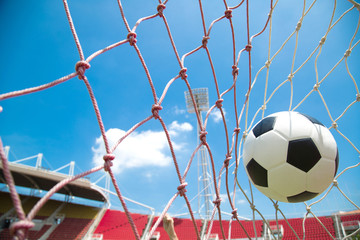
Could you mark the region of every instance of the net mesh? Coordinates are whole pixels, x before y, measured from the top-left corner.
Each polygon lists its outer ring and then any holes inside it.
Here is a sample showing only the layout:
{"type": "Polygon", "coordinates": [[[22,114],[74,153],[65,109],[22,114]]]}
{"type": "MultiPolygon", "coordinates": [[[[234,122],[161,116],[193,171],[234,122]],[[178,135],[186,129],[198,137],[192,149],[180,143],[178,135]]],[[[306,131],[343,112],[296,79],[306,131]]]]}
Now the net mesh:
{"type": "MultiPolygon", "coordinates": [[[[356,199],[351,199],[345,193],[340,182],[343,176],[352,171],[358,171],[359,142],[347,124],[357,125],[360,96],[358,85],[359,72],[355,61],[359,59],[359,4],[353,1],[335,1],[323,3],[304,1],[296,9],[294,16],[288,16],[289,5],[284,5],[279,1],[268,1],[267,4],[247,1],[225,1],[216,5],[217,11],[208,11],[215,4],[205,4],[200,1],[194,6],[201,15],[197,20],[201,34],[197,33],[189,37],[189,45],[177,47],[176,37],[181,32],[171,33],[175,29],[181,29],[182,25],[171,24],[171,17],[167,12],[175,13],[177,8],[184,13],[183,4],[169,1],[160,1],[150,9],[146,9],[150,14],[140,18],[131,27],[128,17],[133,9],[123,8],[121,0],[117,1],[123,28],[123,39],[102,49],[85,56],[82,45],[74,24],[68,3],[64,0],[64,7],[69,25],[78,51],[79,59],[75,66],[75,72],[43,85],[31,88],[0,94],[1,101],[40,91],[44,91],[78,77],[85,85],[90,97],[107,154],[103,156],[104,164],[60,182],[43,197],[26,216],[23,210],[8,165],[2,144],[0,150],[3,170],[19,220],[11,226],[12,233],[21,239],[25,238],[28,230],[33,226],[32,220],[40,209],[52,195],[67,184],[77,179],[102,170],[107,171],[131,226],[136,240],[141,238],[128,209],[115,175],[112,169],[113,162],[117,160],[114,152],[136,129],[153,121],[158,121],[161,125],[166,138],[178,179],[179,185],[174,187],[175,194],[169,200],[156,222],[146,236],[148,240],[156,230],[169,208],[178,197],[184,199],[198,239],[201,238],[187,191],[187,186],[194,183],[187,181],[187,175],[193,163],[194,157],[201,147],[205,147],[209,155],[211,172],[215,191],[212,215],[206,238],[210,237],[215,214],[219,220],[223,239],[231,239],[231,230],[227,236],[221,222],[224,217],[221,210],[225,204],[230,206],[232,213],[231,221],[238,222],[250,239],[249,233],[242,225],[236,205],[236,192],[240,192],[244,197],[253,216],[255,232],[255,218],[262,218],[266,224],[267,219],[256,204],[255,190],[248,181],[241,162],[242,143],[253,124],[271,112],[289,110],[305,111],[311,108],[314,115],[318,112],[325,112],[327,117],[320,120],[326,124],[338,140],[345,142],[345,151],[350,152],[351,159],[347,159],[346,166],[342,165],[330,188],[316,201],[303,203],[304,223],[309,216],[315,217],[331,238],[335,238],[314,212],[314,207],[320,204],[326,199],[330,192],[337,191],[355,208],[359,209],[356,199]],[[141,81],[151,92],[153,101],[150,110],[151,114],[136,123],[113,145],[109,144],[101,113],[107,109],[100,109],[92,85],[86,74],[91,62],[107,52],[120,48],[130,48],[134,50],[146,75],[141,81]],[[163,108],[166,104],[166,97],[176,84],[182,84],[181,91],[188,90],[195,108],[195,100],[191,89],[202,84],[214,87],[209,92],[210,97],[217,100],[212,102],[203,123],[199,112],[195,109],[196,118],[200,127],[199,144],[193,151],[185,169],[180,169],[166,120],[162,115],[163,108]],[[177,67],[171,67],[171,75],[162,89],[160,81],[154,79],[150,69],[151,57],[144,59],[142,44],[151,41],[141,37],[142,27],[157,28],[157,26],[165,27],[164,35],[157,36],[157,39],[166,39],[171,47],[164,50],[172,53],[171,60],[175,59],[177,67]],[[211,133],[207,127],[210,116],[215,110],[220,112],[225,156],[222,162],[214,159],[212,146],[207,138],[211,133]],[[318,22],[308,21],[310,15],[319,15],[318,22]],[[208,80],[202,82],[195,79],[201,75],[208,80]],[[228,201],[222,201],[220,193],[225,193],[228,201]],[[223,48],[227,51],[215,52],[215,48],[223,48]],[[340,39],[334,37],[342,33],[340,39]],[[339,98],[345,100],[338,103],[339,98]],[[186,47],[191,50],[183,51],[186,47]],[[259,66],[259,59],[263,60],[259,66]]],[[[276,220],[280,217],[285,219],[288,225],[287,217],[277,202],[270,199],[268,201],[273,206],[276,220]]],[[[306,238],[306,231],[304,226],[302,237],[306,238]]]]}

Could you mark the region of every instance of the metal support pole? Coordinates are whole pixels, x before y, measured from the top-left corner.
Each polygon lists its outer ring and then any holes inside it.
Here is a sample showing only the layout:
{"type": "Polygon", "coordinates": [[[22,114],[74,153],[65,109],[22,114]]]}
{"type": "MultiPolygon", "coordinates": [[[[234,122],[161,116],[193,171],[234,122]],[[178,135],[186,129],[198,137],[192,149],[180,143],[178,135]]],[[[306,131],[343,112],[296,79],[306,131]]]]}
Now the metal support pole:
{"type": "Polygon", "coordinates": [[[44,154],[40,153],[37,155],[36,168],[41,168],[42,163],[42,159],[43,155],[44,154]]]}
{"type": "Polygon", "coordinates": [[[74,172],[75,162],[73,161],[70,162],[69,171],[69,176],[74,176],[74,172]]]}
{"type": "MultiPolygon", "coordinates": [[[[207,150],[205,146],[201,146],[198,153],[198,193],[199,197],[198,202],[198,210],[200,217],[206,220],[209,220],[211,216],[211,201],[213,196],[212,191],[212,181],[211,176],[208,172],[208,155],[207,150]],[[202,208],[205,207],[204,211],[204,216],[202,216],[202,208]]],[[[202,113],[203,111],[207,111],[209,109],[208,90],[207,88],[192,89],[191,90],[195,102],[199,117],[200,123],[203,124],[202,113]]],[[[185,92],[185,97],[187,109],[189,113],[196,113],[195,109],[190,92],[185,92]]],[[[197,143],[200,144],[199,139],[200,135],[201,127],[197,121],[197,127],[198,139],[197,143]]]]}
{"type": "Polygon", "coordinates": [[[5,155],[8,160],[9,158],[9,154],[10,146],[5,146],[4,149],[5,155]]]}

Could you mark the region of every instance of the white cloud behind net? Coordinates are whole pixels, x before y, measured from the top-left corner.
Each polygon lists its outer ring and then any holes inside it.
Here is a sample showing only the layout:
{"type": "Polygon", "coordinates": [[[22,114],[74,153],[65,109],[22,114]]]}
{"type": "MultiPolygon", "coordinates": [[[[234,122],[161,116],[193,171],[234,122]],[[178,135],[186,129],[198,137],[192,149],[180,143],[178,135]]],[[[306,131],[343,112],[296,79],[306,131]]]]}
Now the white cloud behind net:
{"type": "MultiPolygon", "coordinates": [[[[168,143],[165,135],[163,131],[145,130],[147,131],[136,131],[129,135],[116,149],[113,153],[116,157],[112,164],[114,164],[112,168],[115,174],[120,174],[125,170],[131,168],[138,168],[151,166],[164,167],[171,165],[171,156],[168,147],[168,143]]],[[[104,163],[103,157],[106,153],[104,142],[100,135],[95,141],[94,145],[92,148],[93,156],[92,160],[95,167],[104,163]]],[[[193,129],[192,125],[186,122],[182,123],[178,123],[177,121],[173,121],[169,126],[169,135],[175,138],[182,133],[192,131],[193,129]]],[[[125,131],[118,128],[112,128],[106,131],[106,135],[110,146],[115,145],[120,138],[125,135],[125,131]]],[[[183,144],[180,142],[173,141],[174,150],[181,150],[183,144]]]]}

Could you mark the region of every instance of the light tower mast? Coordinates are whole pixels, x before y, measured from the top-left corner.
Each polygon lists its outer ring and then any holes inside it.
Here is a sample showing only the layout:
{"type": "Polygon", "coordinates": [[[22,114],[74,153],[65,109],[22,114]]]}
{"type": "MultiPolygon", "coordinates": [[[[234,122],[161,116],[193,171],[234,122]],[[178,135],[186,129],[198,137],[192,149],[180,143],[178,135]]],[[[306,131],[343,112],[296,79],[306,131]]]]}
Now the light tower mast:
{"type": "MultiPolygon", "coordinates": [[[[205,146],[201,146],[198,152],[198,210],[200,217],[206,220],[209,220],[211,216],[211,206],[213,198],[212,181],[211,175],[208,170],[209,163],[208,165],[209,160],[207,150],[205,146]]],[[[197,109],[200,118],[200,122],[203,123],[202,116],[202,112],[209,109],[208,88],[199,88],[197,89],[192,89],[192,91],[197,109]]],[[[189,91],[185,91],[185,96],[187,111],[190,113],[195,113],[195,110],[190,93],[189,91]]],[[[198,122],[197,122],[198,144],[199,142],[200,132],[201,130],[198,122]]]]}

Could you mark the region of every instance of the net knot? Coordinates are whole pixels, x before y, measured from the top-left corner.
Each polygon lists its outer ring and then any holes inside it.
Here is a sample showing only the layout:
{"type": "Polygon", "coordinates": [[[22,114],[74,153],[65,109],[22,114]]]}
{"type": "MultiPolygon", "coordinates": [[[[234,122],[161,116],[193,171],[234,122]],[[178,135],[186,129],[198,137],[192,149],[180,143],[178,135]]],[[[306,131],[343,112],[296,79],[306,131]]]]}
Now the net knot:
{"type": "Polygon", "coordinates": [[[200,131],[199,139],[203,142],[201,143],[206,143],[206,138],[207,132],[202,130],[203,131],[200,131]]]}
{"type": "Polygon", "coordinates": [[[351,52],[351,50],[349,49],[347,50],[346,51],[344,55],[345,58],[346,56],[346,58],[350,56],[351,52]]]}
{"type": "Polygon", "coordinates": [[[239,133],[241,129],[239,128],[235,128],[234,131],[236,134],[240,134],[239,133]]]}
{"type": "Polygon", "coordinates": [[[319,91],[318,90],[320,86],[320,84],[318,83],[316,83],[313,88],[315,91],[319,91]]]}
{"type": "Polygon", "coordinates": [[[270,67],[271,61],[269,60],[265,62],[265,67],[268,68],[270,67]]]}
{"type": "Polygon", "coordinates": [[[334,187],[338,187],[338,182],[335,178],[333,181],[333,183],[334,187]]]}
{"type": "Polygon", "coordinates": [[[233,71],[232,69],[232,74],[234,77],[238,75],[239,68],[235,65],[232,66],[233,71]]]}
{"type": "Polygon", "coordinates": [[[202,42],[202,46],[204,49],[207,45],[208,41],[210,38],[209,36],[203,36],[202,42]]]}
{"type": "Polygon", "coordinates": [[[129,32],[127,36],[127,40],[128,40],[131,46],[135,46],[134,45],[137,41],[136,36],[137,36],[135,32],[129,32]]]}
{"type": "Polygon", "coordinates": [[[221,198],[217,198],[217,199],[213,201],[214,205],[217,207],[219,207],[221,203],[222,199],[221,201],[221,198]]]}
{"type": "Polygon", "coordinates": [[[275,210],[279,210],[279,206],[277,202],[275,202],[273,203],[275,210]]]}
{"type": "Polygon", "coordinates": [[[228,19],[232,18],[232,10],[231,9],[227,9],[225,12],[225,17],[228,19]]]}
{"type": "Polygon", "coordinates": [[[223,99],[218,99],[215,104],[216,104],[216,107],[220,109],[223,105],[222,106],[223,99]]]}
{"type": "Polygon", "coordinates": [[[79,80],[84,78],[85,70],[90,68],[90,64],[86,61],[82,60],[83,61],[78,61],[75,66],[75,70],[78,75],[79,80]]]}
{"type": "MultiPolygon", "coordinates": [[[[360,102],[360,94],[356,94],[356,101],[359,102],[360,102]]],[[[0,113],[1,111],[3,109],[0,109],[0,113]]],[[[1,108],[1,107],[0,106],[0,108],[1,108]]]]}
{"type": "Polygon", "coordinates": [[[256,206],[255,205],[251,203],[250,206],[250,207],[254,212],[256,208],[256,206]]]}
{"type": "Polygon", "coordinates": [[[338,125],[337,122],[333,122],[332,125],[333,128],[336,129],[337,129],[338,125]]]}
{"type": "Polygon", "coordinates": [[[292,74],[289,74],[287,79],[289,79],[287,80],[291,82],[294,76],[295,75],[291,73],[292,74]]]}
{"type": "Polygon", "coordinates": [[[247,137],[248,133],[249,132],[245,131],[244,130],[242,138],[245,139],[247,137]]]}
{"type": "Polygon", "coordinates": [[[155,104],[153,105],[151,110],[153,115],[155,119],[159,119],[159,110],[162,110],[162,106],[158,105],[159,104],[155,104]]]}
{"type": "Polygon", "coordinates": [[[183,183],[177,187],[177,189],[179,193],[180,196],[183,197],[187,191],[185,188],[188,184],[185,182],[183,183]]]}
{"type": "Polygon", "coordinates": [[[250,52],[252,48],[252,46],[253,45],[249,44],[245,46],[245,50],[248,52],[250,52]]]}
{"type": "Polygon", "coordinates": [[[10,233],[12,236],[17,235],[17,231],[21,229],[26,230],[28,230],[35,226],[35,225],[32,221],[25,219],[26,220],[21,220],[12,224],[11,223],[10,229],[10,233]]]}
{"type": "Polygon", "coordinates": [[[229,163],[232,158],[233,157],[229,154],[226,154],[226,159],[224,161],[224,166],[227,167],[229,166],[229,163]]]}
{"type": "Polygon", "coordinates": [[[187,70],[188,69],[184,67],[180,70],[179,75],[184,81],[187,77],[187,73],[186,75],[187,70]]]}
{"type": "Polygon", "coordinates": [[[309,206],[307,206],[306,209],[308,213],[311,213],[311,207],[309,206]]]}
{"type": "Polygon", "coordinates": [[[231,212],[233,216],[231,217],[236,218],[237,216],[237,208],[236,208],[231,212]]]}
{"type": "Polygon", "coordinates": [[[163,11],[166,7],[165,4],[160,4],[157,6],[157,10],[160,17],[163,17],[163,11]]]}
{"type": "Polygon", "coordinates": [[[261,106],[261,110],[266,110],[267,106],[266,104],[265,104],[261,106]]]}
{"type": "Polygon", "coordinates": [[[296,29],[296,31],[299,31],[301,28],[302,24],[303,23],[299,21],[297,24],[296,29]]]}
{"type": "Polygon", "coordinates": [[[104,170],[108,172],[109,170],[113,165],[112,161],[115,159],[115,155],[113,154],[105,154],[103,157],[104,162],[105,160],[104,165],[104,170]]]}
{"type": "Polygon", "coordinates": [[[322,37],[319,43],[321,45],[323,45],[325,43],[326,39],[325,35],[324,37],[322,37]]]}

